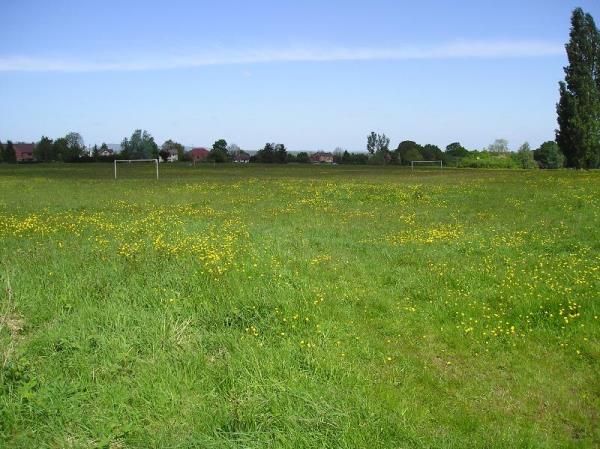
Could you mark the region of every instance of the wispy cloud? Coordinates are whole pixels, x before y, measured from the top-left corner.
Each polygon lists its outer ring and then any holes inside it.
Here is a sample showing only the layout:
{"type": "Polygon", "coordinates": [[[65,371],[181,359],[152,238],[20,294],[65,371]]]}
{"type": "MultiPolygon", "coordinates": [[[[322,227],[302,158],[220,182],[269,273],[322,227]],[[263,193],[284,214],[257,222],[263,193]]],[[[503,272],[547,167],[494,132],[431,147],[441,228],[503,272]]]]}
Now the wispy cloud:
{"type": "Polygon", "coordinates": [[[219,65],[251,64],[285,62],[316,62],[390,60],[495,58],[527,58],[560,55],[564,52],[563,45],[541,41],[457,41],[428,47],[410,46],[401,46],[393,48],[348,48],[342,47],[277,49],[271,50],[219,51],[190,54],[186,56],[163,54],[143,58],[132,57],[101,61],[77,59],[24,56],[0,56],[0,71],[43,72],[87,72],[110,71],[140,71],[177,69],[219,65]]]}

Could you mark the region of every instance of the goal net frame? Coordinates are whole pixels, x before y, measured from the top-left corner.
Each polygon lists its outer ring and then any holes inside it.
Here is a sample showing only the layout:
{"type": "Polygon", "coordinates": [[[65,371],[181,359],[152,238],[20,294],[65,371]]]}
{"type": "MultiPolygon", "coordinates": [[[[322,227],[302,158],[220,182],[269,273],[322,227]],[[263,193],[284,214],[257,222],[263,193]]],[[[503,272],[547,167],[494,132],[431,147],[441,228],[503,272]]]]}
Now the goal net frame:
{"type": "Polygon", "coordinates": [[[143,159],[123,160],[119,160],[115,159],[114,162],[114,178],[116,181],[117,177],[117,163],[127,163],[148,162],[153,162],[155,163],[156,171],[156,178],[158,181],[159,177],[159,160],[157,159],[143,159]]]}
{"type": "Polygon", "coordinates": [[[423,160],[419,160],[417,161],[411,161],[411,170],[415,171],[414,170],[415,164],[435,164],[436,166],[439,165],[439,168],[442,169],[443,167],[443,161],[441,160],[433,160],[429,161],[423,160]]]}

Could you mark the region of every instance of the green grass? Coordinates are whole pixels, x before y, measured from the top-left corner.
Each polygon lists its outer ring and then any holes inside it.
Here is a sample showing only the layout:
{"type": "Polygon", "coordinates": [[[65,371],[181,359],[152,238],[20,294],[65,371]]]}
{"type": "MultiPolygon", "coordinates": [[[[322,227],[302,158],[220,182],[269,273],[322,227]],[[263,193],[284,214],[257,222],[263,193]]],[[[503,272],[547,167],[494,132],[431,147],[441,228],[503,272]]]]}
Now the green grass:
{"type": "Polygon", "coordinates": [[[295,166],[208,166],[162,165],[160,181],[152,180],[152,166],[122,166],[122,179],[112,180],[111,164],[0,166],[0,448],[513,448],[599,447],[599,410],[600,173],[567,171],[404,170],[400,168],[295,166]]]}

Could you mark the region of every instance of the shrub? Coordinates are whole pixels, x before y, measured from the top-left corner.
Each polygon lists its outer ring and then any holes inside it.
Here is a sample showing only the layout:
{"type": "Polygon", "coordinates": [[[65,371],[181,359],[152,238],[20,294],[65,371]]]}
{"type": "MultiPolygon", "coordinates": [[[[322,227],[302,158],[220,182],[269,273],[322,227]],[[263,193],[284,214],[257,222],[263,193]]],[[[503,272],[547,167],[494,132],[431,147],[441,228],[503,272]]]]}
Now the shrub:
{"type": "Polygon", "coordinates": [[[519,168],[519,166],[515,160],[508,155],[502,154],[492,154],[487,151],[483,151],[476,154],[472,154],[460,160],[457,166],[464,168],[489,168],[502,169],[519,168]]]}

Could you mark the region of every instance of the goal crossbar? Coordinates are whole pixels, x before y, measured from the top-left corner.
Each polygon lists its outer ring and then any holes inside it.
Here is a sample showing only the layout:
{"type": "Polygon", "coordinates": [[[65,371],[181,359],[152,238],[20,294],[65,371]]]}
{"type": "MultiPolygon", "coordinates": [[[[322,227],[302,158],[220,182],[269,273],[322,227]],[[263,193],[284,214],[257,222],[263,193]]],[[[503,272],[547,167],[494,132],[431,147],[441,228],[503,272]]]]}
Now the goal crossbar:
{"type": "Polygon", "coordinates": [[[156,173],[156,179],[159,179],[159,160],[157,159],[134,159],[128,160],[130,159],[116,160],[118,159],[114,160],[114,179],[117,179],[117,163],[124,163],[149,162],[153,162],[155,163],[156,173]]]}
{"type": "Polygon", "coordinates": [[[427,160],[419,160],[415,161],[411,161],[411,170],[415,170],[414,169],[415,164],[432,164],[439,165],[440,169],[443,167],[443,161],[439,160],[425,161],[427,160]]]}

